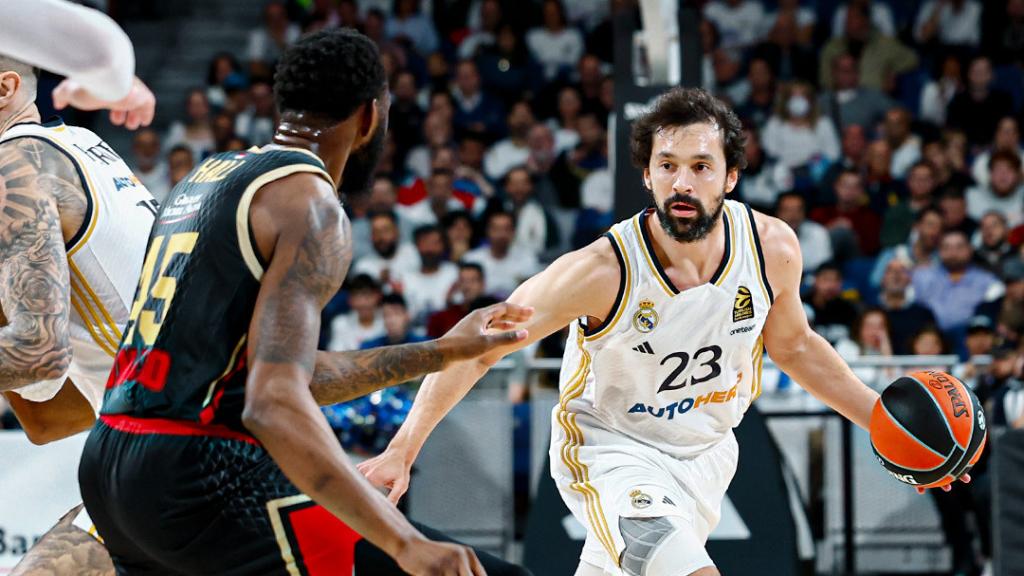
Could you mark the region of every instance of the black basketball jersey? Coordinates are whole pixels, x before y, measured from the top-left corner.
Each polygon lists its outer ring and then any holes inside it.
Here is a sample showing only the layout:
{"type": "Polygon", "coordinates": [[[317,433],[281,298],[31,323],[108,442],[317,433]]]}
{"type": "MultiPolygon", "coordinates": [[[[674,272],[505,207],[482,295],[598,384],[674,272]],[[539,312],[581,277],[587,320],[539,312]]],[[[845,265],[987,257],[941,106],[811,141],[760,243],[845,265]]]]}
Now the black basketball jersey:
{"type": "Polygon", "coordinates": [[[127,326],[108,382],[101,414],[124,414],[139,417],[194,421],[203,424],[220,424],[240,430],[247,370],[246,340],[265,265],[256,250],[248,211],[257,189],[273,181],[298,172],[311,172],[331,181],[319,157],[298,147],[222,153],[204,160],[173,190],[161,210],[152,229],[141,276],[127,326]]]}

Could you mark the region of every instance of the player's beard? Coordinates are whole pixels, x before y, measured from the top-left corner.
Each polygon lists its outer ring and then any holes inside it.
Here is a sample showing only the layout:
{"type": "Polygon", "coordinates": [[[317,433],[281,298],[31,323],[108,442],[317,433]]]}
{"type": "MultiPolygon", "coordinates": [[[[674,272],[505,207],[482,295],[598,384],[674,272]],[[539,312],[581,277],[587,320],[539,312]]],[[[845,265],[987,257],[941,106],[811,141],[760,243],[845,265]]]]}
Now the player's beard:
{"type": "Polygon", "coordinates": [[[378,163],[384,150],[387,126],[385,122],[380,122],[370,141],[363,146],[350,153],[343,170],[341,183],[338,187],[339,196],[343,201],[347,198],[368,193],[371,188],[376,172],[378,163]]]}
{"type": "Polygon", "coordinates": [[[714,227],[721,215],[724,204],[725,190],[723,186],[722,193],[715,202],[713,210],[710,214],[700,200],[694,196],[688,195],[674,194],[668,198],[659,207],[655,201],[656,210],[661,227],[667,234],[678,242],[687,243],[699,241],[707,237],[714,227]],[[675,202],[680,202],[690,205],[696,212],[695,216],[688,218],[680,218],[671,214],[670,207],[675,202]]]}

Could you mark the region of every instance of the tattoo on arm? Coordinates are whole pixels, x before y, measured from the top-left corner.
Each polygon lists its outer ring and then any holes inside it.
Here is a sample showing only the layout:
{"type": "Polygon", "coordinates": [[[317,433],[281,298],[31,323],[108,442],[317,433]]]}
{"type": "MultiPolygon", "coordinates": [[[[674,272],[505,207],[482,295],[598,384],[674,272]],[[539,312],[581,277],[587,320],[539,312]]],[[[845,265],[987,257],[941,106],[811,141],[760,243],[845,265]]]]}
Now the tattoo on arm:
{"type": "Polygon", "coordinates": [[[11,576],[59,576],[72,573],[78,576],[114,576],[115,570],[109,555],[103,545],[92,536],[71,524],[82,506],[81,504],[63,518],[34,546],[28,552],[11,573],[11,576]]]}
{"type": "Polygon", "coordinates": [[[346,401],[443,369],[447,362],[436,341],[426,342],[347,352],[318,352],[316,366],[310,387],[315,400],[322,406],[346,401]]]}
{"type": "Polygon", "coordinates": [[[295,254],[288,254],[290,248],[279,246],[275,249],[275,258],[291,258],[290,265],[276,284],[268,286],[266,275],[261,290],[267,290],[263,305],[262,315],[254,343],[254,359],[269,363],[297,363],[312,375],[315,364],[315,341],[318,330],[320,309],[337,291],[346,272],[351,253],[344,213],[334,199],[320,198],[312,202],[305,216],[305,224],[297,227],[306,231],[293,250],[295,254]],[[315,306],[311,306],[310,298],[315,298],[315,306]]]}
{"type": "Polygon", "coordinates": [[[65,158],[53,159],[60,152],[37,140],[25,138],[0,146],[0,302],[8,323],[0,329],[0,389],[7,390],[62,376],[69,366],[72,354],[68,331],[70,302],[69,275],[58,204],[82,194],[76,173],[60,163],[70,164],[65,158]]]}

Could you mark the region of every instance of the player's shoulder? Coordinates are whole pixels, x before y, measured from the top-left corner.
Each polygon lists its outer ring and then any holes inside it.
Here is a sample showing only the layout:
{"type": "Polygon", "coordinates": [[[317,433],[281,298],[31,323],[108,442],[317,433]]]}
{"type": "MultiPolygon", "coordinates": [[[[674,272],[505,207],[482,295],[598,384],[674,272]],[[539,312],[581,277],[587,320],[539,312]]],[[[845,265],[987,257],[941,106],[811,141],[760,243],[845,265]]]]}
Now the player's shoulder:
{"type": "Polygon", "coordinates": [[[792,228],[782,220],[755,210],[751,210],[761,247],[766,263],[770,266],[774,263],[783,263],[793,260],[800,261],[800,247],[798,238],[792,228]]]}
{"type": "Polygon", "coordinates": [[[601,284],[589,284],[596,287],[605,286],[604,282],[612,282],[612,287],[616,287],[621,274],[620,262],[612,243],[606,236],[603,236],[583,247],[565,254],[552,263],[551,267],[556,268],[570,278],[576,281],[588,283],[592,282],[601,284]]]}
{"type": "Polygon", "coordinates": [[[14,138],[0,142],[0,165],[4,174],[10,174],[16,170],[19,177],[27,174],[49,174],[74,183],[79,183],[78,173],[75,166],[67,155],[53,143],[44,138],[29,135],[14,138]]]}

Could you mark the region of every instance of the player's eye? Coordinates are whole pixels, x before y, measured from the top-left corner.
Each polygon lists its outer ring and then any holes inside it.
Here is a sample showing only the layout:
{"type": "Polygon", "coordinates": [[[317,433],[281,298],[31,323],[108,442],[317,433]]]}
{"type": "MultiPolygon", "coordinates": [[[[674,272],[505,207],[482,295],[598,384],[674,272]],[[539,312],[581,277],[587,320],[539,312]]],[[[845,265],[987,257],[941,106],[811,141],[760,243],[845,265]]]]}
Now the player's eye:
{"type": "Polygon", "coordinates": [[[663,162],[660,166],[663,170],[671,170],[672,166],[671,164],[667,162],[663,162]]]}
{"type": "Polygon", "coordinates": [[[710,170],[710,166],[708,164],[704,163],[698,163],[696,166],[696,171],[701,172],[708,170],[710,170]]]}

